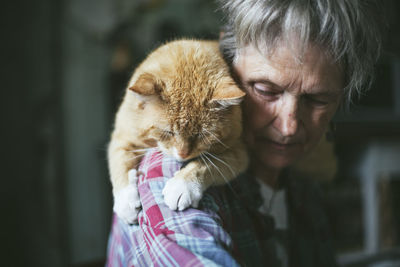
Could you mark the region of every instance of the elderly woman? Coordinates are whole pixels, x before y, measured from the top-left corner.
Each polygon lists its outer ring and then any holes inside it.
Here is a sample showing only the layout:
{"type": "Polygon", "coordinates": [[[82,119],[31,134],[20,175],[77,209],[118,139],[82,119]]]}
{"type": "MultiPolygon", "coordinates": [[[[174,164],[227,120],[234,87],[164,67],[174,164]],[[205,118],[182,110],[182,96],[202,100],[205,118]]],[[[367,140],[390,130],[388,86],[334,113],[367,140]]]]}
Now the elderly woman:
{"type": "MultiPolygon", "coordinates": [[[[168,208],[150,200],[162,198],[159,191],[153,191],[150,178],[146,196],[141,195],[143,211],[152,223],[148,225],[129,226],[114,218],[108,253],[108,266],[154,265],[163,266],[211,266],[215,265],[232,266],[336,266],[327,219],[322,203],[320,191],[312,182],[291,167],[297,161],[313,149],[324,135],[333,116],[340,105],[349,102],[352,96],[359,94],[364,85],[368,85],[379,50],[379,30],[375,15],[377,8],[370,0],[225,0],[220,2],[228,20],[221,42],[221,49],[238,83],[248,93],[244,102],[245,138],[251,157],[251,164],[248,171],[226,186],[210,189],[205,195],[199,209],[189,209],[182,213],[171,212],[168,208]]],[[[179,163],[165,162],[162,167],[146,168],[146,163],[142,165],[142,170],[146,170],[148,178],[161,176],[172,177],[174,172],[180,168],[179,163]]],[[[155,156],[150,154],[143,161],[151,163],[155,156]]]]}

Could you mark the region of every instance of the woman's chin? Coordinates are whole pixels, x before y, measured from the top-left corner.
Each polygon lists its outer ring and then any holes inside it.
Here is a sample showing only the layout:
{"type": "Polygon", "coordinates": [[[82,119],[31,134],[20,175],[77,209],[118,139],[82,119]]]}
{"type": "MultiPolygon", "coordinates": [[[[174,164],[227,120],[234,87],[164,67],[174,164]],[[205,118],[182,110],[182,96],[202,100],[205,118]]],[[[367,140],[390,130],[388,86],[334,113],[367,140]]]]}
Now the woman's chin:
{"type": "Polygon", "coordinates": [[[268,168],[275,169],[279,170],[287,167],[291,165],[297,160],[299,156],[296,154],[287,155],[287,154],[272,153],[271,151],[267,151],[263,150],[265,151],[256,151],[253,156],[254,156],[256,161],[257,161],[264,166],[268,168]]]}

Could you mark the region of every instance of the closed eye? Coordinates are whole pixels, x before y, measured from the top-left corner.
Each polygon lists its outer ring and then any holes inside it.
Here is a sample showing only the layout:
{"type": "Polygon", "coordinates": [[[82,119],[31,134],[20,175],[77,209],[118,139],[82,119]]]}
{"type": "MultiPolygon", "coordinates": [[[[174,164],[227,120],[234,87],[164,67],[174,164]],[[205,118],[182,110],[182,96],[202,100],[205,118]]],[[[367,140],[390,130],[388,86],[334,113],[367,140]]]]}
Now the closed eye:
{"type": "Polygon", "coordinates": [[[309,104],[317,106],[326,106],[330,102],[324,99],[320,99],[312,95],[304,95],[305,99],[309,104]]]}
{"type": "Polygon", "coordinates": [[[174,132],[167,130],[160,130],[160,140],[166,140],[174,136],[174,132]]]}
{"type": "Polygon", "coordinates": [[[255,93],[260,96],[268,99],[269,100],[275,100],[281,93],[282,92],[273,89],[272,85],[268,84],[269,83],[256,82],[252,84],[252,87],[255,93]]]}
{"type": "Polygon", "coordinates": [[[173,136],[174,134],[174,132],[170,131],[163,131],[163,134],[169,136],[173,136]]]}

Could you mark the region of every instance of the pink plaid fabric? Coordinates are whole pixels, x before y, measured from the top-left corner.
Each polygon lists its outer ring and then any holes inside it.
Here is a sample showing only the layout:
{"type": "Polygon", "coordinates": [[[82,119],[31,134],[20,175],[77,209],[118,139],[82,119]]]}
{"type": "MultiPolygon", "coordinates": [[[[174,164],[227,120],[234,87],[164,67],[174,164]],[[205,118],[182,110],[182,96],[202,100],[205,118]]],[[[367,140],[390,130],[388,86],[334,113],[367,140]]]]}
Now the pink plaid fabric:
{"type": "MultiPolygon", "coordinates": [[[[143,209],[139,216],[139,225],[127,225],[114,215],[108,250],[108,257],[107,266],[236,266],[237,264],[228,251],[232,246],[230,237],[223,228],[215,207],[204,205],[201,210],[189,208],[184,211],[172,211],[163,203],[162,190],[166,182],[181,167],[180,163],[157,152],[153,151],[145,156],[139,170],[146,174],[139,179],[139,191],[143,209]]],[[[207,200],[202,201],[204,204],[207,200]]]]}

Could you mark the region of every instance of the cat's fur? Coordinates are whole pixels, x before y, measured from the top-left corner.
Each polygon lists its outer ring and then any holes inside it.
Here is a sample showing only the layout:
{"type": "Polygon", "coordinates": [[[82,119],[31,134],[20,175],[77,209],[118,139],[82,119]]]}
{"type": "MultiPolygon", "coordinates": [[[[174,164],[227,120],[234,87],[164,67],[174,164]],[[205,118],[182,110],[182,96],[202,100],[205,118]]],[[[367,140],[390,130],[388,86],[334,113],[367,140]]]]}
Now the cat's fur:
{"type": "Polygon", "coordinates": [[[164,153],[171,155],[181,161],[190,160],[188,164],[175,174],[173,178],[168,180],[163,192],[165,203],[172,209],[182,210],[191,205],[196,207],[205,189],[212,185],[223,184],[235,177],[247,167],[248,160],[245,148],[241,140],[242,126],[240,103],[245,93],[238,88],[230,76],[229,69],[219,51],[217,42],[189,40],[180,40],[165,44],[151,53],[135,71],[128,85],[125,96],[116,116],[115,127],[108,150],[109,167],[114,195],[114,209],[119,216],[130,223],[135,221],[140,205],[136,184],[136,170],[130,171],[137,168],[143,154],[144,148],[157,147],[164,153]],[[131,175],[131,183],[127,177],[131,175]]]}

